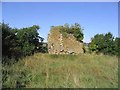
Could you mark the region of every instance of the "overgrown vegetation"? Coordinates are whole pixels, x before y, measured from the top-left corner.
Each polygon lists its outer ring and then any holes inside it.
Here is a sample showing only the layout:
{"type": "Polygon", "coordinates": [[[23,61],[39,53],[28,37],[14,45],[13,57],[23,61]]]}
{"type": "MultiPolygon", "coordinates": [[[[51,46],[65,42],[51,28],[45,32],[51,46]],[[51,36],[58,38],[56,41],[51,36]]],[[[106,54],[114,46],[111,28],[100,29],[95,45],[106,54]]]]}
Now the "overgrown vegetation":
{"type": "Polygon", "coordinates": [[[67,34],[73,34],[73,35],[78,41],[82,41],[84,37],[83,30],[80,25],[81,24],[75,23],[75,24],[70,26],[70,25],[66,23],[67,24],[63,24],[65,25],[63,26],[58,27],[60,28],[60,31],[66,38],[67,34]]]}
{"type": "MultiPolygon", "coordinates": [[[[39,36],[38,31],[41,28],[37,25],[32,25],[34,26],[19,29],[15,28],[11,28],[8,24],[2,23],[0,27],[2,27],[2,47],[3,75],[3,87],[6,88],[17,88],[21,87],[36,88],[45,88],[54,87],[52,88],[60,87],[64,88],[68,87],[81,88],[96,88],[108,87],[111,88],[117,88],[118,86],[118,61],[116,56],[119,56],[120,48],[119,46],[120,42],[120,38],[114,38],[112,34],[110,32],[104,35],[105,34],[98,34],[93,37],[88,47],[90,52],[102,53],[106,55],[98,55],[90,53],[86,53],[78,55],[51,55],[47,54],[47,46],[44,46],[43,38],[39,36]],[[112,55],[114,56],[107,56],[107,54],[112,55]],[[37,52],[42,52],[40,53],[37,52]]],[[[59,26],[60,30],[61,33],[65,36],[68,34],[73,34],[76,38],[77,40],[81,42],[83,40],[84,36],[81,27],[78,23],[74,23],[76,24],[69,26],[69,24],[65,24],[64,26],[59,26]]]]}
{"type": "MultiPolygon", "coordinates": [[[[106,55],[106,54],[109,55],[115,55],[119,56],[120,50],[120,45],[119,47],[120,42],[120,38],[116,37],[117,38],[113,37],[112,33],[109,32],[105,34],[97,34],[92,38],[90,43],[89,44],[88,49],[89,47],[89,51],[90,53],[93,52],[98,53],[102,53],[106,55]]],[[[66,23],[66,24],[63,25],[65,26],[58,26],[59,29],[60,27],[60,31],[63,35],[63,36],[67,38],[68,33],[69,34],[73,34],[74,38],[75,36],[78,41],[82,41],[84,37],[83,30],[80,25],[81,24],[75,23],[75,24],[70,26],[70,25],[66,23]]]]}
{"type": "Polygon", "coordinates": [[[77,55],[53,55],[37,53],[32,56],[28,56],[25,58],[19,61],[11,66],[3,66],[3,70],[4,74],[3,79],[3,87],[10,88],[18,88],[22,87],[31,88],[104,88],[117,88],[118,86],[118,61],[117,57],[114,56],[100,55],[83,54],[77,55]]]}
{"type": "Polygon", "coordinates": [[[3,63],[8,63],[11,58],[17,60],[21,57],[29,55],[33,55],[36,52],[45,52],[47,51],[45,47],[43,47],[43,40],[45,40],[41,37],[39,35],[38,31],[40,27],[36,25],[34,25],[31,27],[23,28],[19,29],[15,28],[11,28],[8,24],[2,23],[1,25],[0,23],[0,27],[2,27],[2,49],[3,63]]]}
{"type": "Polygon", "coordinates": [[[120,45],[119,47],[120,43],[120,38],[116,37],[115,39],[112,34],[112,33],[109,32],[105,34],[96,34],[92,39],[90,45],[89,43],[89,48],[90,52],[103,53],[104,54],[115,55],[119,56],[118,55],[120,51],[120,45]]]}

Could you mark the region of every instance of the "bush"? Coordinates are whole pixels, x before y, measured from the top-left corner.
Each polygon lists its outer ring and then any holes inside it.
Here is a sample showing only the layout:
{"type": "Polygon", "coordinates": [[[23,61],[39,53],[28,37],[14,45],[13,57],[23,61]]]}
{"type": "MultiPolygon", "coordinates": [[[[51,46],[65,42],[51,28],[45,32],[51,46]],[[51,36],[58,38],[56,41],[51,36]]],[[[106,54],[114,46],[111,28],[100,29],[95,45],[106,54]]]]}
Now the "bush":
{"type": "Polygon", "coordinates": [[[36,25],[34,25],[31,27],[23,28],[19,29],[15,28],[11,28],[8,24],[2,23],[1,25],[0,23],[0,27],[2,27],[2,50],[3,62],[4,64],[9,62],[14,59],[16,61],[20,60],[18,59],[24,57],[25,57],[25,56],[34,54],[34,52],[45,52],[43,53],[47,52],[47,51],[46,47],[43,47],[43,40],[44,40],[43,38],[39,36],[38,30],[40,27],[36,25]],[[39,50],[36,48],[39,47],[39,50]]]}
{"type": "Polygon", "coordinates": [[[89,48],[90,52],[102,53],[105,54],[114,55],[118,55],[119,49],[120,51],[118,43],[119,38],[115,38],[115,40],[113,36],[110,32],[106,33],[105,35],[103,34],[97,34],[93,37],[95,38],[92,38],[90,45],[89,43],[89,48]]]}
{"type": "Polygon", "coordinates": [[[65,25],[60,27],[60,33],[62,33],[64,37],[67,37],[67,34],[73,34],[76,39],[76,40],[81,41],[83,40],[84,36],[83,31],[82,33],[83,30],[79,24],[78,23],[74,23],[76,24],[69,26],[69,24],[65,24],[65,25]]]}

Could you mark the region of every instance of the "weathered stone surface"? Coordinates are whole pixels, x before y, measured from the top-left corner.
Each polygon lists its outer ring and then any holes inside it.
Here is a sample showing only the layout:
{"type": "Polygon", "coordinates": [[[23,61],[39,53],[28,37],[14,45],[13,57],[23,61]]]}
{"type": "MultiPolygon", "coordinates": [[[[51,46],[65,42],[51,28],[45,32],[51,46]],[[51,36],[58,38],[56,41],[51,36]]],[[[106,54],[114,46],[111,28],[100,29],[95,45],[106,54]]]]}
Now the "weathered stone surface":
{"type": "Polygon", "coordinates": [[[65,37],[59,32],[59,28],[57,27],[52,27],[52,29],[48,35],[48,50],[49,54],[77,54],[85,52],[83,50],[83,43],[76,40],[76,39],[72,34],[68,34],[67,37],[65,37]]]}

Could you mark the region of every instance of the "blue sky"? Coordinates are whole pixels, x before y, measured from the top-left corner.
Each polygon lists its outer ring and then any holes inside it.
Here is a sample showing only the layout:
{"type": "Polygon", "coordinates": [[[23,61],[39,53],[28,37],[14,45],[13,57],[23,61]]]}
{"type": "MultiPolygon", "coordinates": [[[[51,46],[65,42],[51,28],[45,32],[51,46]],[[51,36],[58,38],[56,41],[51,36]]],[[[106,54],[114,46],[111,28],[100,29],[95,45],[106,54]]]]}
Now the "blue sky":
{"type": "Polygon", "coordinates": [[[84,42],[90,42],[91,37],[98,33],[103,33],[112,32],[115,37],[118,36],[118,6],[117,2],[96,2],[92,2],[86,3],[88,2],[83,3],[83,2],[76,3],[72,3],[66,2],[68,3],[62,2],[57,3],[49,2],[45,3],[39,2],[34,3],[32,2],[15,2],[17,3],[8,2],[4,3],[6,2],[2,3],[2,21],[3,19],[5,23],[10,23],[8,24],[12,27],[20,28],[27,27],[34,25],[38,25],[42,28],[39,30],[40,36],[41,36],[47,40],[47,36],[49,32],[50,28],[50,26],[63,25],[66,23],[72,24],[76,23],[74,22],[80,23],[81,27],[84,28],[84,32],[83,30],[84,36],[84,42]]]}

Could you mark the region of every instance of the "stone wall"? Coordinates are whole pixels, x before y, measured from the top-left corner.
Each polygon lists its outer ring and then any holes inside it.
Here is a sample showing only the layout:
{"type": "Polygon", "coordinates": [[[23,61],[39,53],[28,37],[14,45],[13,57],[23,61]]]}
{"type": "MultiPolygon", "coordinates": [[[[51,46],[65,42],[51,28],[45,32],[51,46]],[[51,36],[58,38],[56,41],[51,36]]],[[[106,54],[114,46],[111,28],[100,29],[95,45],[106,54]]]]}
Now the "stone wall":
{"type": "Polygon", "coordinates": [[[49,54],[77,54],[85,52],[83,50],[83,43],[76,40],[76,38],[71,34],[67,34],[67,37],[64,37],[60,32],[58,27],[52,27],[52,29],[51,29],[49,34],[48,35],[48,50],[49,54]]]}

